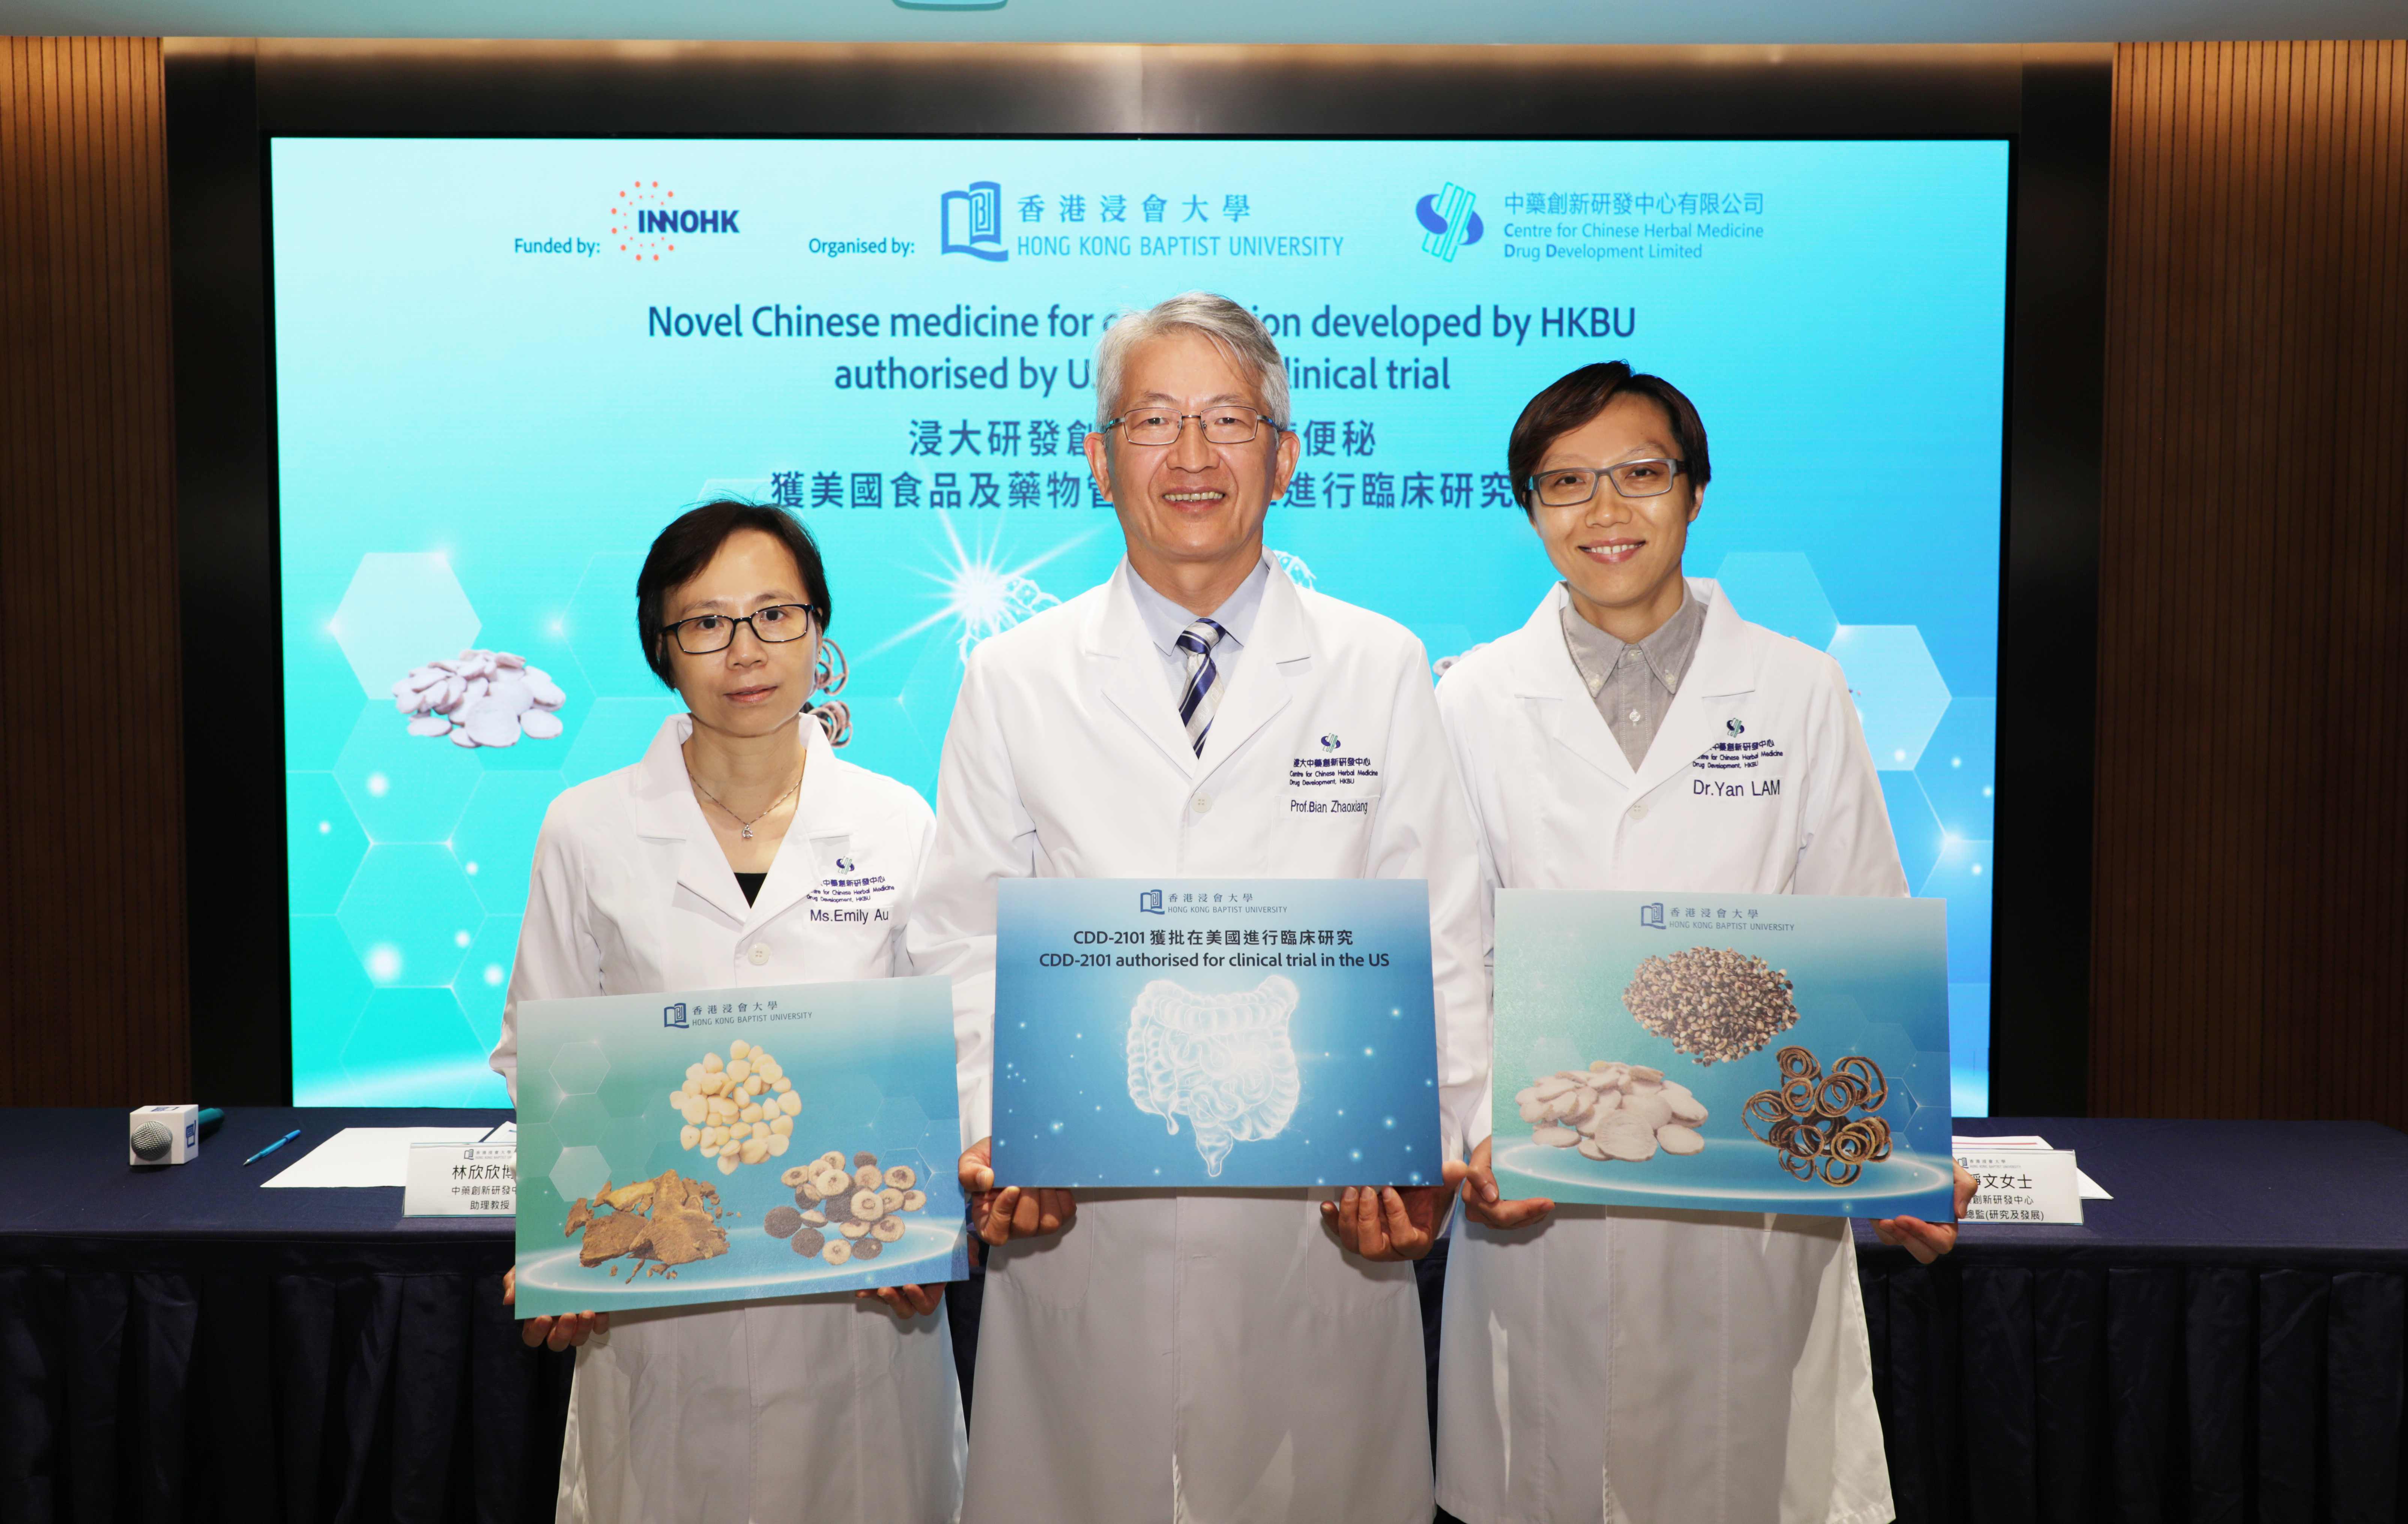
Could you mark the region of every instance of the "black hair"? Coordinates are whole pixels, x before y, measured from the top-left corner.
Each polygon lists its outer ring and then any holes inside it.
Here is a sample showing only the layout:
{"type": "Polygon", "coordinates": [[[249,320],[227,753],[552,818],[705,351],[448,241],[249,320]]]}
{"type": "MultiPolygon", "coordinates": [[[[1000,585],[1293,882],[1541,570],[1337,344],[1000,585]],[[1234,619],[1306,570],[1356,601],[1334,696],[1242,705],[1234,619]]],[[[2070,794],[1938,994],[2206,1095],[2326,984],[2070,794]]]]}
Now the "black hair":
{"type": "Polygon", "coordinates": [[[637,589],[637,623],[647,663],[666,685],[675,687],[664,628],[663,603],[669,593],[699,574],[730,538],[748,529],[772,536],[790,553],[804,582],[806,597],[817,608],[821,629],[824,632],[834,616],[823,562],[815,541],[797,518],[781,507],[723,497],[691,509],[668,525],[654,540],[639,573],[637,589]]]}
{"type": "Polygon", "coordinates": [[[1509,480],[1513,494],[1528,517],[1535,510],[1529,482],[1546,452],[1558,439],[1593,420],[1620,395],[1638,395],[1655,402],[1666,413],[1685,476],[1694,494],[1707,486],[1711,473],[1706,430],[1694,404],[1676,387],[1659,377],[1634,372],[1626,361],[1584,366],[1551,383],[1526,405],[1512,429],[1508,445],[1509,480]]]}

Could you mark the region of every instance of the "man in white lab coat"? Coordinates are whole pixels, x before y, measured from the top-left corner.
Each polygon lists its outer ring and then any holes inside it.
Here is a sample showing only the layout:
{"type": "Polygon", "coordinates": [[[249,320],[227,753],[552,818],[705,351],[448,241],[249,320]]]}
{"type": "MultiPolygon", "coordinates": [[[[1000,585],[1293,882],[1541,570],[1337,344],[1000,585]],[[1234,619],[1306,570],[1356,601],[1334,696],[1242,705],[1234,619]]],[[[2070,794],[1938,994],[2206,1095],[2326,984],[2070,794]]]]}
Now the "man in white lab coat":
{"type": "Polygon", "coordinates": [[[1298,454],[1278,349],[1251,312],[1220,297],[1192,293],[1115,323],[1097,352],[1098,432],[1087,440],[1090,467],[1120,516],[1127,556],[1106,583],[984,642],[970,657],[940,767],[938,830],[908,943],[916,969],[954,979],[968,1185],[992,1250],[979,1352],[965,1524],[1426,1524],[1432,1511],[1421,1328],[1412,1259],[1426,1252],[1444,1203],[1438,1189],[1195,1193],[993,1191],[989,1157],[997,881],[1010,876],[1402,877],[1429,881],[1442,1116],[1451,1157],[1485,1083],[1484,999],[1471,827],[1446,753],[1423,648],[1388,619],[1294,586],[1261,545],[1266,509],[1284,489],[1298,454]],[[1371,761],[1352,811],[1303,811],[1300,770],[1328,735],[1371,761]]]}
{"type": "MultiPolygon", "coordinates": [[[[1476,820],[1490,945],[1497,887],[1903,896],[1908,893],[1876,774],[1841,669],[1828,655],[1743,620],[1713,581],[1683,577],[1682,552],[1710,474],[1705,430],[1692,403],[1669,383],[1619,364],[1588,366],[1555,381],[1525,409],[1507,451],[1514,489],[1562,580],[1521,628],[1455,662],[1440,686],[1440,704],[1476,820]],[[1740,758],[1759,785],[1742,795],[1696,785],[1740,758]]],[[[1440,1363],[1439,1500],[1466,1524],[1876,1524],[1893,1516],[1849,1224],[1835,1217],[1653,1211],[1501,1201],[1490,1170],[1485,1111],[1475,1120],[1465,1226],[1450,1248],[1440,1363]]],[[[1956,1228],[1902,1217],[1875,1226],[1926,1262],[1953,1245],[1956,1228]]],[[[1959,1212],[1972,1182],[1958,1171],[1959,1212]]]]}

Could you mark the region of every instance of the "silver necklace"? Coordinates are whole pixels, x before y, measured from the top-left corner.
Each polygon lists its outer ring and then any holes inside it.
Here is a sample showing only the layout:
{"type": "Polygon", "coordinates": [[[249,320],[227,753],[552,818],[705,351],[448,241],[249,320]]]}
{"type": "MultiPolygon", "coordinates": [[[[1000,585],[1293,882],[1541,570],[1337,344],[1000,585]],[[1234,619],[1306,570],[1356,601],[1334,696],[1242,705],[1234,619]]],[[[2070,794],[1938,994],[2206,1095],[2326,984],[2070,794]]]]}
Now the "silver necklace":
{"type": "Polygon", "coordinates": [[[740,838],[750,840],[754,838],[753,826],[767,814],[773,812],[790,797],[796,793],[803,779],[802,771],[798,771],[796,781],[766,808],[749,820],[742,817],[718,798],[700,780],[690,773],[690,781],[712,803],[718,806],[738,824],[740,838]]]}

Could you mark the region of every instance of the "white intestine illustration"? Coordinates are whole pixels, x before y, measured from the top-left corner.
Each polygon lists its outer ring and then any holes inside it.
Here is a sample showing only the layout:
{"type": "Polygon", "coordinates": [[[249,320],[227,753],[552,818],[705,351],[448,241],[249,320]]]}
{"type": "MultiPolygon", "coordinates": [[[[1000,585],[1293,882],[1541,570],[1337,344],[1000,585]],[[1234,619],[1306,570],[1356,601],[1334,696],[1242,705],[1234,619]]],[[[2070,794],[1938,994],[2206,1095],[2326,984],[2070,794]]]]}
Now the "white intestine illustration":
{"type": "Polygon", "coordinates": [[[1168,979],[1148,982],[1131,1009],[1127,1041],[1129,1094],[1139,1109],[1165,1117],[1168,1133],[1179,1132],[1178,1114],[1188,1116],[1208,1175],[1218,1177],[1235,1141],[1264,1141],[1280,1135],[1293,1116],[1300,1097],[1299,1072],[1287,1027],[1299,998],[1297,986],[1287,978],[1271,974],[1252,990],[1217,994],[1196,993],[1168,979]]]}

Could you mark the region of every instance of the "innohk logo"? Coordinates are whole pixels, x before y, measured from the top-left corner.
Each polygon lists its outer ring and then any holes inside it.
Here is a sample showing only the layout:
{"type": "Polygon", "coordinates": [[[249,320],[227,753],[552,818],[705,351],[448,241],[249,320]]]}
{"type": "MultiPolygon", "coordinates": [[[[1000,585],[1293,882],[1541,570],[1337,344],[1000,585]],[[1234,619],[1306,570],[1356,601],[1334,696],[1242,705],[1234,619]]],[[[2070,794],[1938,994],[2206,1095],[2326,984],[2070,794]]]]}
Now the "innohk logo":
{"type": "Polygon", "coordinates": [[[610,209],[610,230],[621,252],[628,252],[638,262],[658,262],[664,252],[675,252],[677,236],[739,233],[738,209],[701,209],[675,205],[676,191],[663,189],[658,180],[638,180],[617,193],[610,209]]]}
{"type": "Polygon", "coordinates": [[[1452,264],[1458,248],[1478,242],[1484,234],[1484,225],[1474,210],[1475,194],[1449,180],[1439,193],[1420,198],[1415,207],[1415,217],[1426,231],[1422,246],[1425,252],[1452,264]]]}

